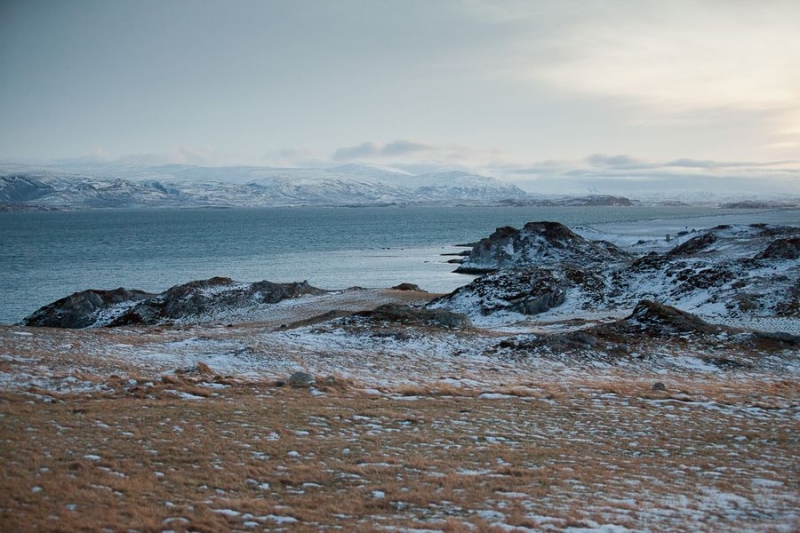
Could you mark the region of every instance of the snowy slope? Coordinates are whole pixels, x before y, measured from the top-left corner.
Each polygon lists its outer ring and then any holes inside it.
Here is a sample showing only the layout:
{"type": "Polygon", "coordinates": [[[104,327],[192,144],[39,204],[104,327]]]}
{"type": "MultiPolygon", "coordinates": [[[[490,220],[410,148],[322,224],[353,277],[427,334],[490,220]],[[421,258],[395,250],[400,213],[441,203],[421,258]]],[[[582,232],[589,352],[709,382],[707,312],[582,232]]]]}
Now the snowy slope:
{"type": "Polygon", "coordinates": [[[513,185],[492,178],[460,172],[420,175],[413,175],[387,168],[352,165],[330,168],[208,167],[167,165],[158,167],[110,166],[91,167],[87,173],[53,168],[8,168],[0,176],[0,203],[86,208],[97,207],[146,207],[249,206],[432,204],[452,204],[459,203],[492,204],[505,200],[526,198],[527,194],[513,185]]]}

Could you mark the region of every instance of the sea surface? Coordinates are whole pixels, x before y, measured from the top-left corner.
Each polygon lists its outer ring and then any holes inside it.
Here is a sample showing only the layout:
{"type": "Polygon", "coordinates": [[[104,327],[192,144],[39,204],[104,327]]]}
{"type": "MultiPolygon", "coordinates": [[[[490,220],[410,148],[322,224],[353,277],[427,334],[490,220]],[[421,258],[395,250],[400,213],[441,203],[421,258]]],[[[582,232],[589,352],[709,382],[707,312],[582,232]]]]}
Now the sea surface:
{"type": "Polygon", "coordinates": [[[552,220],[573,227],[590,225],[647,237],[663,237],[665,232],[681,230],[690,221],[713,226],[717,221],[766,222],[800,218],[799,212],[728,210],[686,207],[574,207],[562,208],[427,207],[393,208],[301,208],[106,210],[66,212],[0,213],[0,324],[15,323],[42,306],[80,290],[125,288],[156,292],[193,280],[225,275],[238,281],[307,281],[325,290],[352,287],[389,287],[407,281],[432,292],[448,292],[470,281],[473,277],[452,273],[456,266],[445,261],[452,258],[441,254],[464,250],[453,245],[478,241],[502,225],[520,227],[529,221],[552,220]]]}

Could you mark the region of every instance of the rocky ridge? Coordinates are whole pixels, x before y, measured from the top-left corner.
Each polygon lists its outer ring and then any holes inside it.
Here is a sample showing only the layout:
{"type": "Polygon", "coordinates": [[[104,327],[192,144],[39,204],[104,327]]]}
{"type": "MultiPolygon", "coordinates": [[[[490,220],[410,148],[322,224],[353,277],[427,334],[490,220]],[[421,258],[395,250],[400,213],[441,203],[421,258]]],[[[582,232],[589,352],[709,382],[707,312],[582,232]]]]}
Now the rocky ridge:
{"type": "Polygon", "coordinates": [[[633,308],[641,300],[652,300],[712,319],[773,317],[800,318],[800,228],[759,224],[744,226],[719,226],[693,234],[663,253],[653,252],[643,255],[623,250],[608,242],[587,240],[556,222],[528,223],[523,229],[501,228],[475,245],[457,272],[492,272],[431,303],[431,307],[463,312],[480,322],[481,318],[509,312],[524,315],[535,315],[555,309],[574,313],[589,311],[610,313],[633,308]]]}
{"type": "Polygon", "coordinates": [[[175,286],[159,294],[128,290],[121,288],[112,291],[94,290],[81,291],[43,307],[24,319],[21,324],[28,326],[72,328],[111,327],[129,325],[155,325],[181,323],[200,323],[230,318],[232,314],[244,315],[256,308],[305,295],[320,295],[328,292],[314,287],[305,282],[285,283],[274,283],[267,281],[252,283],[235,282],[229,278],[217,277],[175,286]]]}
{"type": "Polygon", "coordinates": [[[518,200],[528,198],[528,194],[512,184],[489,177],[460,172],[450,172],[414,175],[356,166],[314,169],[251,167],[229,167],[209,168],[178,165],[168,165],[159,167],[89,169],[85,172],[72,172],[55,168],[32,169],[20,168],[0,175],[0,210],[13,210],[48,208],[88,209],[93,208],[210,207],[315,206],[450,205],[495,205],[504,200],[518,200]]]}
{"type": "Polygon", "coordinates": [[[586,264],[615,262],[629,258],[629,254],[607,241],[594,241],[586,239],[558,222],[530,222],[521,229],[510,227],[498,228],[493,234],[477,243],[455,272],[464,273],[486,273],[503,269],[524,267],[532,265],[542,266],[568,264],[586,264]]]}
{"type": "MultiPolygon", "coordinates": [[[[497,357],[514,361],[534,357],[554,360],[559,364],[645,364],[649,368],[699,368],[704,372],[724,370],[760,371],[792,367],[800,346],[797,323],[800,294],[797,241],[800,228],[768,225],[721,226],[681,236],[660,250],[636,254],[603,241],[591,241],[554,222],[526,224],[524,232],[504,228],[474,246],[470,254],[497,268],[448,295],[437,297],[411,285],[397,285],[382,302],[350,294],[348,304],[333,293],[303,283],[240,283],[224,277],[181,284],[157,295],[122,289],[111,291],[83,291],[48,305],[25,319],[23,325],[80,328],[139,325],[191,326],[215,323],[242,327],[257,321],[289,349],[337,351],[343,357],[371,358],[379,353],[393,357],[430,353],[497,357]],[[793,327],[758,331],[759,318],[793,327]]],[[[235,348],[237,356],[261,357],[261,350],[249,344],[235,348]]],[[[651,245],[636,245],[641,250],[654,250],[651,245]]]]}
{"type": "Polygon", "coordinates": [[[747,330],[709,323],[696,316],[673,307],[642,299],[627,317],[607,323],[577,330],[548,335],[519,335],[500,342],[495,348],[495,353],[514,358],[525,357],[544,357],[567,361],[588,361],[614,364],[638,362],[665,359],[683,354],[692,354],[700,365],[709,365],[721,370],[752,370],[761,366],[772,356],[777,360],[800,349],[800,336],[747,330]]]}

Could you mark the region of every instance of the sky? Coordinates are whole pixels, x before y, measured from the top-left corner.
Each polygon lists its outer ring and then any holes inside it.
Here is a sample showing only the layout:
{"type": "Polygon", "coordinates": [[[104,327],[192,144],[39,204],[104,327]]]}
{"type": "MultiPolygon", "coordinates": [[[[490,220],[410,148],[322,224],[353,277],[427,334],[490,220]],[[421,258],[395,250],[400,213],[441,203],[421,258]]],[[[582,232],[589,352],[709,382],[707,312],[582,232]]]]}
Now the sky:
{"type": "Polygon", "coordinates": [[[797,0],[330,0],[70,0],[1,0],[0,9],[0,159],[8,161],[86,160],[138,164],[184,163],[201,165],[328,166],[356,163],[423,169],[442,167],[467,169],[527,184],[571,175],[611,179],[748,179],[800,194],[800,4],[797,0]]]}

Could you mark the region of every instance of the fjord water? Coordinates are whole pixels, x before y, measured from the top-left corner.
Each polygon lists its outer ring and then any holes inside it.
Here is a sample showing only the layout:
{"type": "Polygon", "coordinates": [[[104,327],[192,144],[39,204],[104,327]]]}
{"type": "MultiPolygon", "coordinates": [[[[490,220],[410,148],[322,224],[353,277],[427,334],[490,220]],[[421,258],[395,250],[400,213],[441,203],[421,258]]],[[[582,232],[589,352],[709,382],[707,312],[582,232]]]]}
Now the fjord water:
{"type": "Polygon", "coordinates": [[[412,282],[431,292],[449,292],[473,278],[452,273],[455,267],[441,253],[458,251],[453,244],[473,242],[490,234],[497,227],[509,225],[519,227],[532,220],[556,220],[570,226],[661,220],[674,220],[736,212],[716,209],[677,207],[644,207],[494,208],[490,207],[411,208],[305,208],[106,210],[64,212],[0,213],[0,324],[16,323],[39,307],[80,290],[125,287],[157,292],[179,283],[216,276],[230,277],[239,281],[307,281],[326,290],[353,287],[389,287],[402,282],[412,282]]]}

